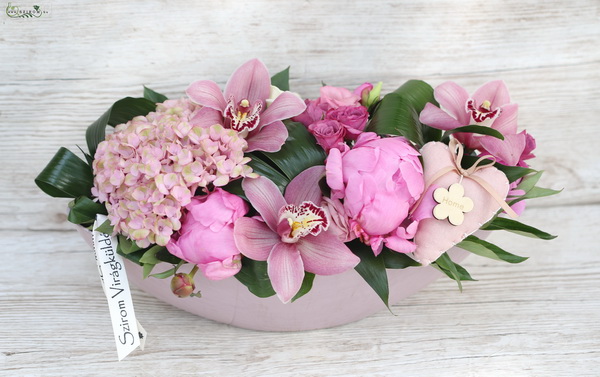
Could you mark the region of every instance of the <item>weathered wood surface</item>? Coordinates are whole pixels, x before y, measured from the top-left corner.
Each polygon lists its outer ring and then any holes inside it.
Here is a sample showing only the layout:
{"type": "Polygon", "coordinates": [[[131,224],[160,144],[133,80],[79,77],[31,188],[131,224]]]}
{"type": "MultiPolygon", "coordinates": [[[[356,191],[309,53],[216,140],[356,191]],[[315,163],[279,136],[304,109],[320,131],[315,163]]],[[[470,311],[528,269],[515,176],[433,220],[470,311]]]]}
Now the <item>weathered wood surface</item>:
{"type": "Polygon", "coordinates": [[[596,0],[552,1],[423,2],[419,1],[233,1],[169,2],[165,1],[84,3],[69,1],[52,3],[50,18],[13,20],[0,13],[0,247],[4,261],[0,269],[0,376],[157,375],[498,375],[533,376],[596,375],[600,364],[600,269],[595,231],[600,225],[600,149],[596,137],[600,104],[600,5],[596,0]],[[292,334],[258,333],[217,324],[168,307],[135,289],[136,308],[150,334],[146,349],[117,364],[107,311],[90,252],[65,221],[65,201],[45,197],[33,184],[33,179],[60,146],[85,145],[84,129],[118,98],[140,95],[142,83],[174,97],[181,96],[189,81],[210,78],[222,85],[235,67],[250,57],[260,57],[274,72],[292,64],[292,88],[305,96],[316,96],[321,80],[333,85],[353,87],[365,81],[384,81],[384,91],[390,91],[408,79],[417,78],[436,84],[453,79],[472,91],[488,79],[505,79],[520,109],[519,122],[539,140],[535,167],[546,170],[545,185],[566,190],[558,199],[534,201],[524,221],[561,235],[551,243],[494,235],[507,249],[533,256],[522,265],[510,266],[472,257],[465,264],[480,281],[469,284],[461,295],[450,281],[441,281],[395,307],[396,317],[384,312],[354,324],[326,330],[292,334]]]}

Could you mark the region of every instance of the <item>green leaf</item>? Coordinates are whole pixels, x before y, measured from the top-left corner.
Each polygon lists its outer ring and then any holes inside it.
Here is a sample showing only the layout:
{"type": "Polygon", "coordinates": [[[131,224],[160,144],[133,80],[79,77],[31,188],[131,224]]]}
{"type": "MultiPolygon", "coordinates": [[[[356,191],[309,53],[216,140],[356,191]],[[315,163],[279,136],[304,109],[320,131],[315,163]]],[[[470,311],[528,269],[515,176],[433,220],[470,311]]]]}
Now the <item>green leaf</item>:
{"type": "Polygon", "coordinates": [[[389,309],[389,288],[385,263],[383,258],[379,258],[375,256],[370,246],[366,245],[359,241],[355,240],[347,244],[350,249],[359,257],[361,262],[354,268],[371,287],[389,309]]]}
{"type": "Polygon", "coordinates": [[[247,287],[251,293],[262,298],[273,296],[275,293],[267,273],[267,261],[257,261],[244,257],[242,259],[242,269],[235,275],[235,278],[247,287]]]}
{"type": "Polygon", "coordinates": [[[96,231],[106,234],[112,234],[114,230],[110,223],[110,220],[106,220],[99,226],[94,229],[96,231]]]}
{"type": "MultiPolygon", "coordinates": [[[[537,173],[537,171],[533,169],[516,166],[509,166],[500,164],[496,162],[492,165],[504,173],[508,177],[509,182],[513,182],[529,174],[533,173],[537,173]]],[[[464,156],[462,160],[462,164],[463,168],[468,168],[472,166],[479,158],[478,156],[464,156]]],[[[480,163],[481,167],[487,165],[494,163],[490,160],[485,160],[480,163]]]]}
{"type": "Polygon", "coordinates": [[[136,243],[136,242],[132,240],[121,234],[119,234],[118,237],[118,244],[120,249],[123,254],[130,254],[137,251],[142,250],[136,243]]]}
{"type": "Polygon", "coordinates": [[[410,80],[393,92],[386,95],[378,105],[366,130],[385,135],[398,135],[406,137],[415,143],[419,146],[423,145],[425,141],[435,140],[439,140],[442,132],[433,130],[429,127],[422,125],[419,120],[419,114],[428,102],[438,105],[433,96],[433,88],[428,84],[419,80],[410,80]],[[427,139],[425,139],[423,134],[424,130],[427,135],[427,139]]]}
{"type": "Polygon", "coordinates": [[[70,210],[68,216],[68,221],[75,224],[84,224],[89,223],[94,221],[96,217],[96,214],[102,214],[106,215],[107,213],[105,206],[103,204],[96,202],[85,196],[80,196],[74,200],[69,203],[70,210]]]}
{"type": "MultiPolygon", "coordinates": [[[[285,188],[290,181],[290,179],[285,176],[258,156],[252,153],[248,155],[252,160],[247,164],[252,167],[253,171],[260,175],[268,178],[283,192],[285,188]]],[[[240,182],[241,185],[241,179],[240,182]]]]}
{"type": "Polygon", "coordinates": [[[145,279],[149,276],[153,269],[156,265],[154,264],[145,263],[147,264],[143,264],[143,279],[145,279]]]}
{"type": "Polygon", "coordinates": [[[123,257],[141,266],[142,264],[140,261],[141,257],[143,256],[146,251],[146,249],[139,250],[128,254],[123,253],[123,252],[119,246],[117,249],[117,253],[123,257]]]}
{"type": "Polygon", "coordinates": [[[555,195],[560,193],[563,190],[555,190],[536,186],[532,188],[527,192],[527,193],[519,198],[520,199],[528,199],[537,198],[555,195]]]}
{"type": "Polygon", "coordinates": [[[480,239],[475,236],[471,235],[456,245],[456,246],[466,250],[474,254],[492,259],[504,261],[510,263],[520,263],[528,259],[527,257],[523,257],[512,254],[489,242],[480,239]]]}
{"type": "MultiPolygon", "coordinates": [[[[151,101],[155,103],[161,103],[167,100],[168,98],[164,95],[157,92],[145,86],[144,85],[143,96],[144,98],[151,101]]],[[[144,115],[146,114],[141,114],[144,115]]]]}
{"type": "Polygon", "coordinates": [[[468,271],[458,264],[451,260],[450,256],[446,253],[443,253],[434,263],[433,261],[432,266],[436,268],[445,274],[450,278],[456,281],[458,285],[460,291],[462,292],[462,285],[461,281],[476,281],[469,275],[468,271]]]}
{"type": "Polygon", "coordinates": [[[505,230],[522,235],[539,238],[545,240],[550,240],[558,237],[542,231],[538,229],[524,224],[518,221],[506,218],[496,217],[489,223],[484,227],[480,228],[483,230],[505,230]]]}
{"type": "Polygon", "coordinates": [[[155,255],[156,258],[160,261],[172,264],[180,264],[183,260],[180,258],[170,253],[166,247],[162,247],[155,255]]]}
{"type": "Polygon", "coordinates": [[[168,278],[172,276],[176,273],[176,267],[174,267],[172,268],[167,270],[160,273],[158,273],[150,275],[151,276],[159,279],[163,279],[168,278]]]}
{"type": "Polygon", "coordinates": [[[541,177],[543,173],[543,171],[538,171],[533,174],[529,174],[529,175],[523,177],[517,188],[526,192],[530,191],[537,183],[541,177]]]}
{"type": "Polygon", "coordinates": [[[99,143],[105,139],[105,133],[107,125],[115,126],[119,124],[125,123],[136,116],[142,115],[146,115],[150,112],[155,110],[156,106],[154,102],[144,98],[138,98],[126,97],[116,102],[97,120],[88,127],[86,131],[86,140],[91,157],[95,155],[96,149],[99,143]]]}
{"type": "Polygon", "coordinates": [[[383,258],[384,262],[386,268],[391,269],[403,269],[408,267],[417,266],[421,266],[421,264],[410,257],[407,254],[396,252],[384,246],[382,251],[378,257],[383,258]]]}
{"type": "Polygon", "coordinates": [[[315,276],[315,274],[307,272],[305,272],[305,275],[300,289],[296,295],[292,298],[291,302],[295,301],[306,294],[312,289],[313,283],[315,276]]]}
{"type": "Polygon", "coordinates": [[[504,141],[504,136],[498,131],[490,127],[474,125],[470,125],[466,126],[460,127],[450,130],[449,130],[444,133],[444,137],[454,133],[460,133],[458,132],[468,133],[472,133],[491,136],[499,139],[504,141]]]}
{"type": "Polygon", "coordinates": [[[289,135],[285,143],[282,147],[280,151],[271,153],[263,153],[263,155],[277,166],[290,181],[301,172],[310,167],[317,165],[323,165],[326,157],[325,153],[321,147],[316,142],[313,136],[311,135],[303,124],[296,122],[287,122],[286,125],[289,135]]]}
{"type": "Polygon", "coordinates": [[[290,67],[288,66],[287,68],[279,72],[272,76],[271,81],[271,85],[275,86],[281,90],[284,91],[289,91],[289,71],[290,67]]]}
{"type": "Polygon", "coordinates": [[[35,179],[36,185],[44,192],[52,197],[75,198],[82,196],[91,197],[91,189],[93,185],[93,175],[90,166],[66,148],[61,147],[43,170],[35,179]]]}
{"type": "Polygon", "coordinates": [[[161,262],[160,260],[156,258],[156,255],[160,250],[165,248],[164,246],[154,245],[148,249],[140,259],[141,264],[142,263],[157,264],[161,262]]]}

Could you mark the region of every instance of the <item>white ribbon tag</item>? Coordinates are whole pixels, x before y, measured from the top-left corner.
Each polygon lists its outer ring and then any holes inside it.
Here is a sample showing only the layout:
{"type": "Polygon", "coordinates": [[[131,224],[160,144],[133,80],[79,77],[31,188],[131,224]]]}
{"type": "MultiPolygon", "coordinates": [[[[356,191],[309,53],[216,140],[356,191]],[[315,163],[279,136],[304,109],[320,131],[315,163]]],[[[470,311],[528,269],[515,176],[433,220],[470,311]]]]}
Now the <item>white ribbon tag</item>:
{"type": "MultiPolygon", "coordinates": [[[[93,230],[93,241],[96,260],[102,282],[103,287],[108,303],[118,355],[119,362],[123,359],[140,345],[140,334],[138,328],[138,323],[136,319],[128,281],[122,257],[117,254],[117,238],[108,234],[103,233],[93,230]]],[[[92,229],[95,229],[107,220],[106,216],[98,214],[92,229]]],[[[146,337],[144,332],[143,338],[146,337]]]]}

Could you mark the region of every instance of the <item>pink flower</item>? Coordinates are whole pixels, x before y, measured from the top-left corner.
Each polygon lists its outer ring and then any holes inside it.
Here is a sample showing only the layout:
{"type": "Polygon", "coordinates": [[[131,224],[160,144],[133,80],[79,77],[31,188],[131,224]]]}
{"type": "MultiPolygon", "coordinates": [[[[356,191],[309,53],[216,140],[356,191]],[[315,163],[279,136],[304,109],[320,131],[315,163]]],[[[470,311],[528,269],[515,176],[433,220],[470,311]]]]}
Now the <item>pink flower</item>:
{"type": "Polygon", "coordinates": [[[190,204],[186,206],[188,212],[184,217],[179,235],[175,235],[167,245],[168,252],[191,263],[196,264],[208,279],[219,280],[235,275],[241,269],[241,258],[240,253],[234,242],[234,221],[244,216],[248,212],[248,207],[244,200],[219,188],[207,195],[193,198],[190,204]]]}
{"type": "Polygon", "coordinates": [[[335,148],[342,149],[344,144],[344,137],[346,134],[346,129],[342,124],[334,120],[320,120],[309,125],[308,129],[315,137],[319,145],[328,153],[330,149],[335,148]]]}
{"type": "MultiPolygon", "coordinates": [[[[453,82],[445,82],[434,89],[434,97],[441,107],[441,109],[428,102],[420,115],[419,120],[423,123],[434,128],[445,130],[451,130],[462,126],[473,125],[489,126],[505,135],[516,134],[518,104],[511,104],[508,90],[503,81],[493,81],[485,84],[481,87],[470,97],[466,90],[453,82]]],[[[456,133],[455,137],[470,149],[479,149],[481,145],[481,140],[493,138],[492,136],[485,136],[467,133],[456,133]]]]}
{"type": "Polygon", "coordinates": [[[354,90],[353,92],[354,94],[359,96],[361,100],[360,101],[362,104],[366,106],[365,104],[367,103],[370,92],[373,90],[373,86],[371,83],[365,82],[354,90]]]}
{"type": "Polygon", "coordinates": [[[260,261],[268,261],[268,275],[275,291],[282,302],[287,303],[295,296],[301,287],[305,271],[321,275],[338,274],[356,266],[360,261],[336,235],[327,231],[330,221],[324,209],[320,207],[322,195],[318,183],[324,172],[324,166],[316,166],[303,171],[289,183],[283,197],[275,184],[265,177],[243,180],[242,186],[249,201],[262,217],[264,222],[254,218],[242,217],[235,222],[234,234],[236,245],[245,256],[260,261]]]}
{"type": "Polygon", "coordinates": [[[423,170],[418,158],[419,154],[403,137],[381,138],[374,133],[367,132],[360,135],[354,147],[341,152],[335,148],[330,151],[326,164],[326,176],[332,199],[343,199],[346,212],[350,219],[349,223],[355,234],[364,242],[371,245],[376,255],[381,251],[382,242],[386,242],[389,247],[399,252],[411,252],[414,248],[414,244],[400,242],[400,239],[407,240],[411,238],[414,232],[407,219],[409,208],[417,201],[424,189],[423,170]]]}
{"type": "Polygon", "coordinates": [[[494,156],[497,162],[506,165],[528,167],[528,164],[524,161],[536,157],[532,152],[536,146],[535,139],[524,130],[520,133],[511,135],[505,135],[504,140],[502,140],[495,138],[485,138],[481,139],[482,148],[480,149],[482,155],[488,154],[494,156]]]}
{"type": "Polygon", "coordinates": [[[299,122],[308,127],[310,124],[320,120],[323,120],[328,109],[329,109],[329,104],[322,102],[320,98],[313,100],[306,99],[305,102],[306,106],[306,110],[302,113],[293,118],[294,121],[299,122]]]}
{"type": "Polygon", "coordinates": [[[270,98],[271,89],[269,72],[261,61],[253,59],[240,66],[231,76],[223,94],[215,82],[206,80],[193,82],[188,88],[186,92],[190,99],[194,102],[204,106],[203,112],[197,116],[196,121],[204,125],[209,126],[215,122],[222,124],[245,135],[248,143],[248,152],[256,150],[271,152],[278,151],[286,140],[288,135],[287,130],[282,121],[302,113],[306,107],[300,98],[289,92],[284,92],[275,99],[267,109],[266,100],[270,98]]]}
{"type": "Polygon", "coordinates": [[[327,197],[323,197],[322,207],[328,212],[331,221],[329,231],[334,234],[343,242],[349,242],[357,237],[352,230],[349,223],[349,219],[342,202],[339,200],[333,200],[327,197]]]}
{"type": "Polygon", "coordinates": [[[336,109],[329,110],[326,115],[326,119],[335,120],[341,123],[346,130],[346,139],[355,140],[363,131],[367,123],[369,115],[368,110],[363,106],[343,106],[336,109]]]}
{"type": "Polygon", "coordinates": [[[361,95],[352,92],[345,88],[339,87],[328,86],[324,86],[320,88],[320,97],[322,101],[328,104],[329,108],[335,109],[342,106],[359,106],[361,99],[361,95]]]}

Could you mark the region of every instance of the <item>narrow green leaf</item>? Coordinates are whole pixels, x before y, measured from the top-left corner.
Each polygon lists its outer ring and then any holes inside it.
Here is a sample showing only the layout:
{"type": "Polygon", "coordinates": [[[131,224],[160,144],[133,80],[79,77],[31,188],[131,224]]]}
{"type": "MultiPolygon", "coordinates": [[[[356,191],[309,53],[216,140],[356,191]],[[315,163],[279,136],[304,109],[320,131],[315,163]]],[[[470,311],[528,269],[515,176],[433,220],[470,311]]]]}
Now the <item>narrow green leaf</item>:
{"type": "Polygon", "coordinates": [[[140,259],[141,264],[142,263],[157,264],[161,262],[160,260],[156,258],[156,254],[162,249],[164,248],[164,246],[154,245],[148,249],[140,259]]]}
{"type": "Polygon", "coordinates": [[[492,259],[504,261],[510,263],[520,263],[528,259],[527,257],[523,257],[512,254],[489,242],[480,239],[475,236],[471,235],[456,245],[456,246],[466,250],[474,254],[492,259]]]}
{"type": "Polygon", "coordinates": [[[474,125],[469,125],[467,126],[460,127],[450,130],[449,130],[444,133],[444,137],[445,137],[451,134],[458,133],[471,133],[491,136],[499,139],[504,141],[504,136],[498,131],[490,127],[474,125]]]}
{"type": "Polygon", "coordinates": [[[69,203],[70,210],[68,216],[68,221],[75,224],[84,224],[89,223],[94,221],[96,217],[96,214],[102,214],[106,215],[107,213],[105,206],[103,204],[96,202],[85,196],[80,196],[69,203]]]}
{"type": "Polygon", "coordinates": [[[523,177],[517,188],[518,189],[525,191],[526,193],[532,189],[537,183],[541,177],[543,173],[543,171],[538,171],[533,174],[529,174],[529,175],[523,177]]]}
{"type": "Polygon", "coordinates": [[[459,289],[462,293],[462,281],[477,281],[472,278],[466,269],[453,261],[451,259],[447,253],[443,253],[436,261],[431,264],[434,268],[436,268],[448,276],[448,277],[457,282],[459,289]]]}
{"type": "Polygon", "coordinates": [[[563,190],[555,190],[536,186],[532,188],[524,195],[518,199],[528,199],[537,198],[555,195],[560,193],[563,190]]]}
{"type": "Polygon", "coordinates": [[[496,217],[489,223],[484,227],[480,228],[483,230],[506,230],[515,233],[531,237],[539,238],[545,240],[550,240],[556,238],[557,236],[549,234],[531,226],[527,225],[515,220],[500,217],[496,217]]]}
{"type": "Polygon", "coordinates": [[[290,67],[288,66],[287,68],[279,72],[272,76],[271,81],[271,85],[275,86],[281,90],[284,91],[289,91],[289,71],[290,67]]]}
{"type": "MultiPolygon", "coordinates": [[[[533,169],[516,166],[509,166],[501,164],[496,162],[493,166],[503,172],[507,177],[510,182],[514,182],[520,178],[532,173],[537,173],[537,171],[533,169]]],[[[477,161],[479,157],[475,156],[464,156],[462,160],[462,166],[465,168],[469,168],[477,161]]],[[[492,164],[492,160],[485,160],[479,164],[483,166],[487,165],[492,164]]]]}
{"type": "Polygon", "coordinates": [[[53,197],[76,198],[82,196],[91,197],[91,188],[93,185],[93,175],[90,166],[66,148],[61,147],[39,175],[35,179],[36,185],[45,193],[53,197]]]}
{"type": "Polygon", "coordinates": [[[359,257],[361,262],[354,268],[371,287],[389,309],[389,288],[385,263],[383,258],[379,258],[375,256],[370,246],[366,245],[359,241],[355,240],[348,244],[349,248],[359,257]]]}
{"type": "Polygon", "coordinates": [[[154,264],[145,263],[142,267],[143,267],[143,279],[146,279],[151,273],[153,269],[156,265],[154,264]]]}
{"type": "Polygon", "coordinates": [[[144,85],[143,93],[143,97],[146,99],[151,101],[155,103],[161,103],[167,100],[168,98],[164,95],[157,92],[145,86],[144,85]]]}
{"type": "Polygon", "coordinates": [[[378,257],[383,258],[384,262],[386,268],[391,269],[403,269],[408,267],[417,266],[421,266],[421,264],[410,257],[406,254],[396,252],[384,246],[382,251],[378,257]]]}
{"type": "Polygon", "coordinates": [[[287,122],[286,125],[289,135],[285,143],[282,147],[280,151],[271,153],[263,153],[263,155],[277,166],[290,181],[301,172],[310,167],[317,165],[323,165],[326,156],[322,148],[318,146],[314,138],[308,131],[305,126],[297,122],[287,122]]]}
{"type": "Polygon", "coordinates": [[[290,179],[285,176],[258,156],[252,153],[247,156],[253,159],[247,164],[252,167],[253,171],[260,175],[268,178],[283,192],[285,188],[290,181],[290,179]]]}
{"type": "Polygon", "coordinates": [[[114,230],[110,223],[110,220],[107,220],[93,230],[106,234],[112,234],[114,230]]]}
{"type": "Polygon", "coordinates": [[[314,278],[315,278],[315,274],[307,272],[305,272],[305,275],[303,280],[302,285],[298,293],[292,298],[291,302],[295,301],[306,294],[312,289],[314,278]]]}
{"type": "Polygon", "coordinates": [[[168,278],[172,276],[176,273],[176,267],[169,269],[160,273],[149,275],[150,276],[160,279],[164,279],[168,278]]]}
{"type": "Polygon", "coordinates": [[[257,261],[244,257],[242,259],[242,269],[235,275],[235,278],[247,287],[251,293],[262,298],[269,297],[275,295],[275,291],[274,291],[267,273],[267,261],[257,261]]]}
{"type": "Polygon", "coordinates": [[[96,149],[99,143],[105,139],[106,125],[115,126],[119,124],[125,123],[136,116],[142,115],[146,115],[150,112],[155,110],[156,106],[154,102],[144,98],[138,98],[126,97],[116,102],[97,120],[88,127],[86,131],[86,140],[91,157],[95,155],[96,149]]]}

